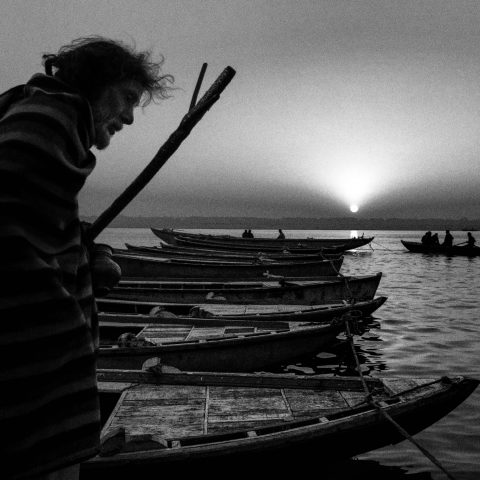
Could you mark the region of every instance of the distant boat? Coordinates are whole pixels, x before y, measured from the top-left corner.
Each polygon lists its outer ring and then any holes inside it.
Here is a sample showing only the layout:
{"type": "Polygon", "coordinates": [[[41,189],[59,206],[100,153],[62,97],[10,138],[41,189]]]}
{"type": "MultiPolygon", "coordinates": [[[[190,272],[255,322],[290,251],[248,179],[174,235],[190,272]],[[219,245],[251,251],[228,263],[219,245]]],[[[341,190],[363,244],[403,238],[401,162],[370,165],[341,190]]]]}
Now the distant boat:
{"type": "Polygon", "coordinates": [[[207,248],[252,248],[258,250],[267,247],[272,247],[279,250],[294,248],[298,250],[311,248],[316,249],[341,247],[344,251],[366,245],[372,241],[374,237],[344,238],[287,238],[283,239],[269,238],[244,238],[227,235],[210,235],[189,233],[170,229],[163,229],[151,228],[152,232],[162,240],[167,243],[172,245],[179,244],[207,248]]]}
{"type": "Polygon", "coordinates": [[[447,247],[440,245],[432,245],[426,246],[420,242],[416,242],[406,241],[401,240],[401,242],[409,251],[414,253],[435,254],[440,254],[450,256],[468,256],[472,257],[480,255],[480,247],[457,246],[447,247]]]}

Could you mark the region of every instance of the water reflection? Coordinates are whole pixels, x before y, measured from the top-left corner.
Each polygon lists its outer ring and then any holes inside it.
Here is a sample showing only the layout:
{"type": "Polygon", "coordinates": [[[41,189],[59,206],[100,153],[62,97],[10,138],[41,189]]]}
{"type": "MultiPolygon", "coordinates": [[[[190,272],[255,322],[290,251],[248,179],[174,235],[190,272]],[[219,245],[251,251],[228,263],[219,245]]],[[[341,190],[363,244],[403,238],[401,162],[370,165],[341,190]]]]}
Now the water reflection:
{"type": "MultiPolygon", "coordinates": [[[[347,376],[358,375],[356,364],[349,341],[346,340],[345,335],[341,334],[337,339],[337,343],[313,356],[300,357],[294,364],[286,364],[268,369],[272,373],[295,373],[303,375],[313,374],[318,375],[330,375],[347,376]]],[[[351,324],[355,351],[364,375],[369,375],[374,372],[381,372],[387,370],[386,362],[382,358],[382,351],[380,346],[383,341],[378,333],[381,323],[373,317],[365,317],[351,324]]]]}
{"type": "Polygon", "coordinates": [[[415,473],[409,473],[407,469],[399,466],[387,466],[373,460],[363,460],[351,459],[344,461],[330,464],[322,468],[322,479],[329,480],[359,479],[378,480],[432,480],[431,474],[427,472],[415,473]]]}

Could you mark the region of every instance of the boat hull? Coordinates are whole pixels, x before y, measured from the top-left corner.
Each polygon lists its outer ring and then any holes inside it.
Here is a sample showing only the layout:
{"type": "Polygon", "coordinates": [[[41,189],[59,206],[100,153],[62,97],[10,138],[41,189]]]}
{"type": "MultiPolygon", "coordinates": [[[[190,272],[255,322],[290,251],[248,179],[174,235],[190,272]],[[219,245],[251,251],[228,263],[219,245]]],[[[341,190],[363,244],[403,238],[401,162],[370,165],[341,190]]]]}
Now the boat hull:
{"type": "Polygon", "coordinates": [[[415,253],[434,254],[439,254],[449,256],[467,256],[471,257],[480,256],[480,247],[456,246],[449,247],[445,247],[441,245],[435,246],[426,246],[419,242],[413,242],[405,241],[401,240],[402,244],[411,252],[415,253]]]}
{"type": "MultiPolygon", "coordinates": [[[[199,472],[214,465],[217,472],[235,465],[236,471],[250,472],[254,464],[256,470],[285,472],[293,466],[317,465],[338,458],[346,458],[402,441],[403,437],[374,407],[362,402],[365,397],[358,377],[329,378],[261,375],[211,374],[207,373],[153,376],[149,373],[105,372],[99,371],[99,379],[104,405],[109,402],[104,411],[107,418],[104,433],[119,425],[132,434],[141,431],[141,423],[149,425],[150,421],[144,417],[135,417],[134,403],[148,398],[152,411],[156,397],[158,408],[163,408],[164,413],[150,431],[159,431],[166,441],[159,447],[140,447],[136,450],[122,451],[106,456],[98,456],[82,464],[82,473],[100,478],[104,474],[127,475],[158,471],[178,474],[180,470],[199,472]],[[122,416],[122,400],[117,403],[113,396],[123,392],[124,411],[128,416],[122,416]],[[185,427],[177,426],[184,417],[185,427]],[[114,407],[111,417],[107,412],[114,407]],[[201,422],[196,424],[196,415],[201,422]]],[[[376,389],[375,399],[382,400],[382,409],[412,435],[424,429],[447,414],[469,396],[479,384],[477,380],[462,377],[444,378],[432,382],[407,379],[398,392],[389,388],[391,379],[366,378],[370,390],[376,389]]]]}
{"type": "Polygon", "coordinates": [[[336,304],[312,306],[294,305],[277,305],[273,306],[267,305],[219,305],[220,309],[212,308],[218,305],[193,305],[164,304],[160,306],[154,302],[149,303],[129,302],[121,303],[100,301],[99,305],[100,311],[98,315],[100,321],[132,324],[151,323],[163,323],[167,321],[178,323],[185,321],[190,321],[194,318],[200,321],[232,322],[236,320],[258,323],[263,322],[297,322],[324,323],[355,310],[355,315],[369,316],[386,302],[387,297],[381,296],[369,301],[356,302],[352,304],[336,304]]]}
{"type": "Polygon", "coordinates": [[[302,356],[316,354],[334,343],[337,337],[344,329],[343,321],[333,321],[329,324],[318,326],[281,327],[277,329],[229,326],[227,321],[224,328],[203,326],[193,328],[186,320],[184,326],[189,328],[188,339],[173,341],[167,336],[173,335],[172,330],[179,326],[166,324],[144,328],[140,335],[148,341],[159,340],[164,343],[150,347],[103,347],[99,348],[98,362],[99,368],[130,369],[141,369],[145,362],[154,357],[160,358],[162,363],[186,371],[239,372],[249,372],[292,361],[302,356]],[[220,331],[224,332],[222,337],[220,331]]]}
{"type": "Polygon", "coordinates": [[[333,239],[295,238],[277,239],[254,238],[254,239],[234,237],[226,235],[207,235],[182,232],[169,229],[161,229],[151,228],[152,232],[164,242],[171,245],[192,246],[200,248],[234,249],[255,250],[270,249],[280,251],[293,249],[297,252],[310,249],[327,249],[331,248],[339,250],[329,252],[331,253],[337,253],[366,245],[372,241],[374,237],[347,238],[333,239]]]}
{"type": "Polygon", "coordinates": [[[201,282],[200,283],[186,282],[176,284],[172,282],[147,282],[122,280],[119,285],[110,292],[107,298],[117,299],[189,304],[204,303],[278,304],[309,305],[327,304],[347,300],[365,301],[373,299],[380,283],[382,273],[355,277],[334,277],[323,280],[274,282],[268,282],[253,284],[245,284],[201,282]]]}
{"type": "Polygon", "coordinates": [[[343,262],[343,257],[332,260],[322,260],[313,262],[291,263],[268,263],[262,264],[246,263],[184,262],[171,259],[167,260],[130,255],[115,254],[111,257],[120,266],[123,276],[131,278],[213,278],[221,279],[252,278],[264,278],[270,275],[289,277],[296,276],[309,277],[337,275],[343,262]]]}
{"type": "Polygon", "coordinates": [[[297,254],[281,253],[241,252],[203,249],[187,248],[178,247],[174,248],[167,246],[157,247],[135,246],[126,243],[127,251],[118,249],[114,253],[126,253],[135,254],[139,256],[149,256],[166,258],[208,260],[220,261],[257,262],[262,261],[289,262],[312,261],[339,258],[340,254],[297,254]]]}

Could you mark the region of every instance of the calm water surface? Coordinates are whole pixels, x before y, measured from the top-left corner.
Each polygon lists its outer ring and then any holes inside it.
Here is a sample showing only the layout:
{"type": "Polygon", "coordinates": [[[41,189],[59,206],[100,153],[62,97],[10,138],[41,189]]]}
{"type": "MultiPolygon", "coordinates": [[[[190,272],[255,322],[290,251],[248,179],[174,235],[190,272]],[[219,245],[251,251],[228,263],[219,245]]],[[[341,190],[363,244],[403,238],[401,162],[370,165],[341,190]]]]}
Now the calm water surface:
{"type": "MultiPolygon", "coordinates": [[[[480,308],[479,304],[480,270],[480,258],[448,257],[408,253],[399,240],[419,240],[424,231],[368,231],[362,232],[309,230],[305,231],[285,231],[286,237],[321,237],[340,238],[355,235],[376,236],[370,246],[363,247],[353,254],[346,255],[342,269],[343,274],[371,274],[381,271],[383,275],[377,294],[387,296],[388,300],[375,314],[372,322],[363,335],[354,337],[364,374],[372,376],[417,376],[431,377],[460,374],[480,378],[480,308]]],[[[458,479],[480,479],[480,387],[473,394],[450,414],[414,437],[425,447],[458,479]]],[[[448,478],[409,442],[405,441],[397,445],[373,451],[354,460],[324,468],[321,477],[333,480],[358,477],[393,479],[441,479],[448,478]]],[[[351,355],[346,345],[341,344],[330,352],[304,359],[294,365],[279,366],[278,371],[332,375],[354,373],[351,355]]],[[[147,229],[107,229],[97,240],[122,249],[125,242],[140,245],[158,245],[158,239],[147,229]]],[[[195,230],[199,232],[239,235],[242,230],[195,230]]],[[[276,231],[256,230],[255,237],[276,237],[276,231]]],[[[466,240],[466,232],[452,232],[455,244],[466,240]]],[[[444,232],[438,232],[441,240],[444,232]]]]}

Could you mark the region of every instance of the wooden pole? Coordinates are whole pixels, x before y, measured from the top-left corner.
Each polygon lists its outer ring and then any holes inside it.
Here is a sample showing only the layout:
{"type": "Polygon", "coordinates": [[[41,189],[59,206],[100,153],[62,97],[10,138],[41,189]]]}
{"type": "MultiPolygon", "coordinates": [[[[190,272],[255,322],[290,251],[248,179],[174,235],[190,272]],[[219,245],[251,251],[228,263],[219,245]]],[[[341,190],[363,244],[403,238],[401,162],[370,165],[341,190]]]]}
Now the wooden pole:
{"type": "Polygon", "coordinates": [[[194,127],[215,102],[219,99],[221,94],[233,78],[236,72],[232,67],[227,66],[199,101],[183,118],[177,128],[160,148],[152,160],[138,176],[125,190],[94,222],[87,233],[87,241],[93,241],[111,222],[135,197],[148,183],[178,148],[194,127]]]}
{"type": "Polygon", "coordinates": [[[204,77],[207,66],[207,63],[203,63],[194,91],[192,97],[190,105],[189,111],[193,109],[196,103],[199,91],[204,77]]]}

